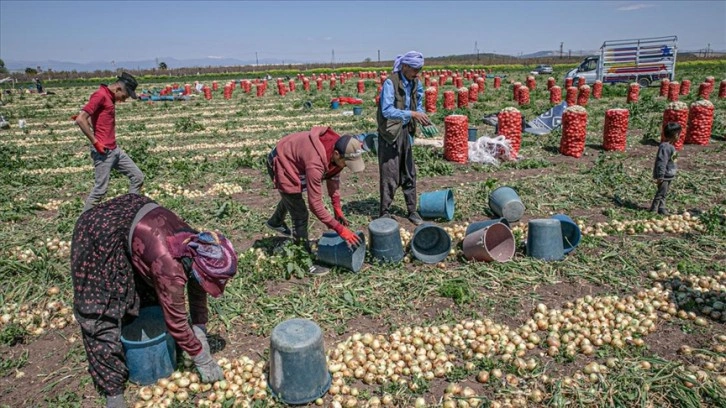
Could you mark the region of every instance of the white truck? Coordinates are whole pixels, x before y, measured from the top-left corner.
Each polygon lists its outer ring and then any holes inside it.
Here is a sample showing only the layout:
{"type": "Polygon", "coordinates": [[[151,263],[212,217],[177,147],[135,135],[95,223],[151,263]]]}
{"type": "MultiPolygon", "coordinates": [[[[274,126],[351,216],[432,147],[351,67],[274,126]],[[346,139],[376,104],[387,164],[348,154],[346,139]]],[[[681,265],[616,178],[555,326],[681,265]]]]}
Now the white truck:
{"type": "Polygon", "coordinates": [[[652,82],[664,79],[674,80],[677,51],[677,36],[621,40],[605,41],[600,48],[600,55],[586,57],[580,65],[567,73],[566,78],[584,77],[587,84],[593,84],[597,79],[604,83],[637,82],[643,87],[649,86],[652,82]]]}

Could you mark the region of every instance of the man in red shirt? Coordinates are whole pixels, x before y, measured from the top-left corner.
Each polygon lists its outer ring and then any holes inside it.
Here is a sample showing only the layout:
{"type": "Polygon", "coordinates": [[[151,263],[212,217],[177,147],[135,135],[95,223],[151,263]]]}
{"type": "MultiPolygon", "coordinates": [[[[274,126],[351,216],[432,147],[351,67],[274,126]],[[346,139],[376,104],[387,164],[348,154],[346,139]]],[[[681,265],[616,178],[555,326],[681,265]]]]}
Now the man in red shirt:
{"type": "Polygon", "coordinates": [[[88,102],[81,110],[75,121],[83,133],[92,144],[91,155],[95,171],[95,184],[84,205],[84,212],[91,208],[99,202],[107,192],[111,170],[115,168],[130,179],[129,193],[139,194],[144,180],[144,175],[129,156],[116,144],[115,123],[115,102],[123,102],[129,97],[136,99],[136,92],[137,82],[133,76],[125,72],[118,77],[116,82],[110,85],[101,84],[98,90],[92,94],[88,102]]]}
{"type": "MultiPolygon", "coordinates": [[[[291,134],[282,138],[268,156],[267,165],[269,174],[275,187],[279,191],[281,198],[272,217],[266,222],[266,226],[285,235],[292,235],[294,239],[300,241],[309,249],[308,238],[308,213],[302,193],[307,189],[308,205],[311,212],[325,225],[336,232],[352,247],[360,244],[359,237],[345,226],[349,224],[342,211],[339,189],[339,173],[347,166],[354,172],[362,172],[365,167],[362,156],[363,151],[360,141],[349,135],[340,136],[329,127],[317,126],[310,130],[291,134]],[[322,196],[322,185],[324,181],[333,206],[334,216],[325,209],[322,196]],[[292,219],[294,229],[290,231],[284,221],[289,212],[292,219]]],[[[324,274],[328,269],[316,266],[310,272],[319,275],[324,274]]]]}

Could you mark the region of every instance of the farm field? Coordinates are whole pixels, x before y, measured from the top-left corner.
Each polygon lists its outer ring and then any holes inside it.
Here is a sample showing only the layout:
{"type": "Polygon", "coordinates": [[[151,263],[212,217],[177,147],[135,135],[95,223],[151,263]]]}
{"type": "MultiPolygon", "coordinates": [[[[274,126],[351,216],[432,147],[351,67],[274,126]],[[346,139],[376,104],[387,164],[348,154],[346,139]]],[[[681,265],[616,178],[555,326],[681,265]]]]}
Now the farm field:
{"type": "MultiPolygon", "coordinates": [[[[222,97],[224,79],[210,101],[200,95],[188,101],[158,102],[131,101],[116,105],[117,141],[147,175],[143,191],[196,227],[218,229],[232,240],[239,255],[239,271],[220,299],[210,299],[210,341],[229,378],[210,387],[178,384],[195,379],[188,359],[180,361],[173,387],[128,385],[125,398],[132,406],[217,407],[282,405],[267,393],[265,382],[271,329],[294,316],[313,319],[323,330],[333,384],[327,395],[310,406],[483,407],[726,407],[726,99],[718,99],[719,82],[726,77],[726,61],[680,63],[676,80],[691,79],[691,94],[679,97],[689,105],[697,100],[698,86],[708,75],[717,78],[710,100],[716,107],[709,146],[685,145],[678,158],[679,173],[669,192],[667,218],[647,211],[656,189],[651,176],[667,99],[660,96],[658,84],[640,90],[639,102],[626,104],[627,85],[604,85],[602,99],[589,98],[585,152],[579,159],[559,154],[561,130],[543,136],[523,135],[519,161],[493,165],[448,163],[436,142],[444,136],[444,118],[451,113],[467,115],[480,136],[493,136],[494,128],[481,122],[482,117],[513,105],[529,120],[550,108],[547,76],[538,76],[527,107],[513,102],[510,81],[526,82],[527,71],[508,71],[499,90],[488,77],[485,91],[467,108],[443,110],[443,90],[456,90],[450,81],[440,88],[437,113],[428,115],[441,131],[436,140],[418,137],[414,152],[418,173],[418,194],[451,187],[457,204],[454,221],[438,223],[450,230],[457,250],[441,263],[429,266],[409,257],[397,265],[367,263],[357,275],[338,268],[322,278],[303,274],[311,260],[299,247],[278,248],[279,240],[263,227],[278,200],[262,161],[280,136],[326,124],[340,134],[376,132],[375,79],[365,79],[365,93],[356,93],[357,76],[331,90],[326,79],[323,91],[304,91],[298,78],[295,91],[280,97],[273,78],[263,98],[236,87],[229,101],[222,97]],[[515,188],[526,207],[525,216],[512,226],[518,243],[514,259],[505,263],[466,262],[460,248],[466,223],[493,217],[486,198],[500,185],[515,188]],[[582,226],[583,240],[562,262],[543,262],[524,255],[527,220],[565,213],[582,226]],[[605,152],[601,146],[606,109],[630,109],[626,152],[605,152]],[[347,115],[352,105],[330,110],[330,99],[341,95],[364,99],[362,116],[347,115]]],[[[92,387],[78,325],[73,320],[69,257],[72,230],[94,181],[87,140],[69,117],[77,113],[97,86],[50,86],[55,95],[5,94],[0,112],[12,126],[0,131],[0,238],[0,407],[96,407],[104,403],[92,387]]],[[[363,231],[378,214],[378,169],[376,155],[368,154],[363,174],[341,173],[343,208],[354,229],[363,231]]],[[[393,209],[403,230],[413,233],[400,192],[393,209]]],[[[115,172],[106,199],[126,192],[129,180],[115,172]]],[[[320,237],[325,227],[311,216],[311,238],[320,237]]],[[[162,88],[171,82],[140,81],[139,89],[162,88]]],[[[563,86],[565,69],[554,68],[558,86],[563,86]]]]}

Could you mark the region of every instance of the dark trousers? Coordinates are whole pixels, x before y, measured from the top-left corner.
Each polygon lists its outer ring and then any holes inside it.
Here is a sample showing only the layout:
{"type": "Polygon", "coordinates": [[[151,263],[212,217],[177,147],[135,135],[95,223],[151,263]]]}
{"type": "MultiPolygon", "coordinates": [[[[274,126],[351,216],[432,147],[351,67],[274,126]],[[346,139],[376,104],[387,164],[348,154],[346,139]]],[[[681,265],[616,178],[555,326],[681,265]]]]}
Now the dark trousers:
{"type": "Polygon", "coordinates": [[[672,180],[663,180],[658,186],[658,188],[650,209],[652,211],[660,211],[665,210],[665,206],[667,191],[668,193],[669,186],[672,180]]]}
{"type": "Polygon", "coordinates": [[[97,315],[84,315],[76,311],[75,316],[81,327],[83,343],[88,360],[88,369],[97,390],[105,396],[114,396],[123,394],[128,375],[128,369],[125,362],[125,356],[120,338],[121,334],[121,322],[105,317],[97,315]]]}
{"type": "Polygon", "coordinates": [[[417,204],[416,187],[416,170],[414,162],[411,140],[406,130],[394,143],[389,143],[384,139],[379,137],[378,151],[380,186],[380,216],[388,213],[396,191],[399,186],[402,188],[408,212],[412,213],[416,211],[417,204]]]}
{"type": "MultiPolygon", "coordinates": [[[[292,194],[280,193],[281,198],[276,207],[275,211],[268,221],[271,226],[282,226],[288,213],[290,214],[292,221],[292,231],[294,239],[303,243],[309,249],[308,236],[308,227],[309,213],[304,199],[302,193],[292,194]]],[[[270,177],[274,183],[274,171],[272,165],[273,160],[276,154],[276,150],[274,150],[268,155],[267,166],[267,170],[270,177]]]]}

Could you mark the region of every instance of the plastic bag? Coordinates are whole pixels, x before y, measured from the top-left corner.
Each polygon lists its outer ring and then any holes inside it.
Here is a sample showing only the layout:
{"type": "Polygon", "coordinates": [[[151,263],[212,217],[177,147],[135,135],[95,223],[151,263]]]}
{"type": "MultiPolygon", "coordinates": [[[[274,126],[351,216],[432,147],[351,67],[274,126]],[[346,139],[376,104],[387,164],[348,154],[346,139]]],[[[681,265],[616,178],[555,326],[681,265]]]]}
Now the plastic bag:
{"type": "Polygon", "coordinates": [[[475,142],[469,142],[468,157],[469,161],[474,162],[488,164],[498,165],[501,160],[509,160],[511,147],[510,142],[502,135],[492,138],[484,136],[480,138],[475,142]]]}

